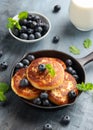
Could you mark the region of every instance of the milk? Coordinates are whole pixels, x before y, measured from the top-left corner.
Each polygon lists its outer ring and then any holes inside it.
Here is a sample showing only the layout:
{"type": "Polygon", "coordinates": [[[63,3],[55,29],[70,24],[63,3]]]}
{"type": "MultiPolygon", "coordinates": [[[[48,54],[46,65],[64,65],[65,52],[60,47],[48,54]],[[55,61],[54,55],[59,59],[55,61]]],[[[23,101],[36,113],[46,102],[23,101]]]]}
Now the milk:
{"type": "Polygon", "coordinates": [[[88,31],[92,29],[93,29],[93,0],[71,0],[69,8],[69,16],[70,20],[75,27],[80,30],[84,31],[88,31]]]}

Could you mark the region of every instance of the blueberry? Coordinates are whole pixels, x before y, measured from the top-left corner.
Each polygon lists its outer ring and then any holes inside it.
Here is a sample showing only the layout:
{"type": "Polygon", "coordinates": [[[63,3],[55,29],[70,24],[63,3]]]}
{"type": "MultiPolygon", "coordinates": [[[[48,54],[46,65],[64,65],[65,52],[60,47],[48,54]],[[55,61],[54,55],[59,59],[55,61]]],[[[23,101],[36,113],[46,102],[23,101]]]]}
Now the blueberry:
{"type": "Polygon", "coordinates": [[[27,32],[27,27],[25,26],[21,26],[21,28],[20,33],[24,33],[27,32]]]}
{"type": "Polygon", "coordinates": [[[72,74],[73,68],[70,66],[69,65],[66,69],[66,71],[70,73],[71,74],[72,74]]]}
{"type": "Polygon", "coordinates": [[[19,35],[19,30],[17,28],[13,28],[12,33],[16,36],[18,37],[19,35]]]}
{"type": "Polygon", "coordinates": [[[23,68],[24,67],[23,63],[20,62],[16,64],[15,68],[18,69],[23,68]]]}
{"type": "Polygon", "coordinates": [[[73,76],[76,80],[77,82],[79,80],[79,76],[77,74],[73,74],[73,76]]]}
{"type": "Polygon", "coordinates": [[[7,69],[8,66],[7,62],[3,62],[1,63],[0,64],[0,70],[3,70],[7,69]]]}
{"type": "Polygon", "coordinates": [[[30,27],[31,27],[32,21],[33,20],[28,20],[27,22],[27,26],[30,27]]]}
{"type": "Polygon", "coordinates": [[[44,92],[43,91],[40,95],[40,98],[44,100],[48,98],[48,93],[44,92]]]}
{"type": "Polygon", "coordinates": [[[0,57],[2,57],[3,53],[2,49],[1,51],[0,49],[0,57]]]}
{"type": "Polygon", "coordinates": [[[55,5],[53,9],[53,13],[54,11],[55,13],[60,11],[61,7],[60,5],[55,5]]]}
{"type": "Polygon", "coordinates": [[[43,126],[43,130],[52,130],[52,125],[48,123],[47,123],[43,126]]]}
{"type": "Polygon", "coordinates": [[[61,124],[66,125],[68,125],[70,122],[70,116],[68,115],[64,115],[61,120],[61,124]]]}
{"type": "Polygon", "coordinates": [[[37,32],[41,32],[40,33],[43,31],[42,27],[38,26],[35,28],[36,33],[37,32]]]}
{"type": "Polygon", "coordinates": [[[71,90],[68,94],[69,99],[71,99],[71,100],[76,98],[76,92],[73,90],[71,90]]]}
{"type": "Polygon", "coordinates": [[[35,28],[37,24],[37,22],[36,21],[32,21],[32,23],[30,25],[31,28],[35,28]]]}
{"type": "Polygon", "coordinates": [[[45,106],[49,106],[50,104],[49,100],[47,99],[46,99],[42,101],[44,107],[45,106]]]}
{"type": "Polygon", "coordinates": [[[35,17],[34,15],[34,19],[37,23],[38,20],[40,20],[40,16],[36,15],[35,17]]]}
{"type": "Polygon", "coordinates": [[[34,34],[30,34],[28,38],[30,40],[34,40],[35,38],[34,34]]]}
{"type": "Polygon", "coordinates": [[[38,66],[38,70],[42,72],[46,70],[45,64],[41,64],[38,66]]]}
{"type": "Polygon", "coordinates": [[[22,62],[23,64],[28,66],[30,63],[28,59],[23,59],[22,62]]]}
{"type": "Polygon", "coordinates": [[[20,19],[19,22],[20,25],[23,26],[21,25],[26,25],[27,23],[27,19],[20,19]]]}
{"type": "Polygon", "coordinates": [[[58,43],[59,41],[59,37],[58,36],[54,36],[52,42],[54,43],[58,43]]]}
{"type": "Polygon", "coordinates": [[[43,31],[44,34],[48,31],[49,27],[49,25],[45,23],[42,23],[43,31]]]}
{"type": "Polygon", "coordinates": [[[29,34],[31,34],[35,31],[33,29],[29,28],[28,27],[27,32],[29,34]]]}
{"type": "Polygon", "coordinates": [[[71,66],[72,64],[72,60],[71,59],[67,59],[65,63],[66,63],[67,66],[71,66]]]}
{"type": "Polygon", "coordinates": [[[28,35],[25,33],[21,33],[20,36],[21,39],[23,39],[27,40],[28,39],[28,35]]]}
{"type": "Polygon", "coordinates": [[[29,81],[25,78],[23,78],[20,82],[20,86],[23,87],[25,87],[29,85],[29,81]]]}
{"type": "Polygon", "coordinates": [[[72,69],[72,70],[71,74],[74,75],[76,75],[76,70],[72,69]]]}
{"type": "Polygon", "coordinates": [[[41,33],[39,32],[35,32],[35,38],[37,39],[41,37],[41,33]]]}
{"type": "Polygon", "coordinates": [[[33,103],[37,105],[41,105],[41,99],[39,98],[35,98],[33,101],[33,103]]]}
{"type": "Polygon", "coordinates": [[[33,16],[32,14],[28,14],[27,20],[32,20],[33,16]]]}
{"type": "Polygon", "coordinates": [[[30,62],[34,60],[35,58],[35,56],[30,54],[26,56],[26,57],[30,62]]]}

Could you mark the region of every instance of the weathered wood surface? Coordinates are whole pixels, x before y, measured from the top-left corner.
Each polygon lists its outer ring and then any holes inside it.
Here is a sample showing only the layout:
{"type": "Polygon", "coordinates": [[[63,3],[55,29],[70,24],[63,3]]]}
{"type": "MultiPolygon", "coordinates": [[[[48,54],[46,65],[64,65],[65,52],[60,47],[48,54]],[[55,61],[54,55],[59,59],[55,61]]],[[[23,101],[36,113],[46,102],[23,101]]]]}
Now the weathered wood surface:
{"type": "MultiPolygon", "coordinates": [[[[82,44],[85,39],[88,38],[92,40],[93,42],[93,31],[85,32],[81,32],[75,29],[75,27],[70,23],[68,15],[69,4],[70,0],[57,0],[59,1],[53,0],[13,0],[0,0],[0,50],[3,50],[3,55],[0,59],[0,62],[5,61],[9,62],[8,63],[8,67],[6,71],[4,71],[0,72],[0,81],[4,81],[8,83],[10,83],[11,72],[13,67],[14,63],[16,63],[18,59],[20,59],[25,53],[44,49],[52,49],[62,51],[67,53],[70,54],[76,58],[78,57],[82,57],[88,54],[93,51],[93,46],[89,49],[85,49],[82,44]],[[8,17],[12,17],[21,11],[25,11],[23,10],[39,12],[44,14],[50,19],[52,26],[51,30],[48,36],[43,40],[37,43],[29,44],[19,42],[12,38],[8,31],[6,27],[8,17]],[[74,45],[78,47],[81,51],[80,55],[72,55],[69,51],[69,47],[70,45],[74,45]],[[53,10],[53,6],[57,4],[61,4],[61,10],[57,13],[55,14],[51,11],[53,10]],[[58,44],[53,44],[52,42],[52,38],[56,35],[60,36],[60,40],[58,44]]],[[[47,122],[51,122],[53,126],[53,130],[93,130],[93,94],[92,92],[82,93],[74,105],[55,111],[48,111],[36,109],[28,105],[21,101],[19,97],[15,95],[12,91],[9,91],[8,95],[7,93],[8,103],[4,106],[0,105],[0,130],[42,130],[42,126],[47,122]],[[71,121],[69,125],[65,127],[63,127],[60,123],[61,116],[63,115],[66,114],[70,115],[71,119],[71,121]]],[[[86,72],[86,82],[93,82],[93,62],[90,63],[84,67],[86,72]]]]}

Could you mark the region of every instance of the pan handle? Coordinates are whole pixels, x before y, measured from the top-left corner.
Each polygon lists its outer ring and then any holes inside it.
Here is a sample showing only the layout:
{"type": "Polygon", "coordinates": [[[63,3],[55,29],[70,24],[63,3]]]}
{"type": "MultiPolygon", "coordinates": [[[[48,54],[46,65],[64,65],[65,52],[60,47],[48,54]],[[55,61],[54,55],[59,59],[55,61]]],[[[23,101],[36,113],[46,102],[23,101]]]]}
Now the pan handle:
{"type": "Polygon", "coordinates": [[[77,58],[78,62],[82,65],[85,65],[90,62],[93,61],[93,52],[92,52],[86,56],[81,58],[77,58]]]}

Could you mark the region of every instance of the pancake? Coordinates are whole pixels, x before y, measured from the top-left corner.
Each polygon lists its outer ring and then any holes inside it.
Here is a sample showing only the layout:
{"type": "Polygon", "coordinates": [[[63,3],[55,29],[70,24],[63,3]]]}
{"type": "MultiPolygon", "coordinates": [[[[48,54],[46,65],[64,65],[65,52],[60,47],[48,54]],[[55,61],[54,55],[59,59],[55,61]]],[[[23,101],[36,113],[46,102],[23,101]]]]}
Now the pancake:
{"type": "Polygon", "coordinates": [[[32,85],[33,86],[38,89],[43,90],[49,90],[54,89],[58,87],[63,83],[64,77],[64,69],[60,63],[55,60],[55,58],[41,57],[42,58],[38,58],[32,61],[30,65],[28,67],[26,73],[27,73],[27,77],[29,81],[32,85]],[[55,75],[53,76],[49,73],[47,69],[45,71],[41,72],[38,70],[38,66],[41,64],[46,64],[44,65],[49,64],[53,67],[53,68],[55,72],[55,75]]]}
{"type": "Polygon", "coordinates": [[[65,72],[64,75],[64,81],[61,86],[60,86],[57,88],[50,91],[48,91],[49,96],[49,100],[55,104],[58,105],[62,105],[70,103],[71,101],[68,96],[68,93],[72,90],[74,90],[76,93],[76,97],[78,94],[78,89],[76,87],[77,82],[76,81],[74,77],[70,74],[67,72],[65,72]]]}
{"type": "Polygon", "coordinates": [[[12,78],[11,83],[11,84],[12,89],[17,95],[26,99],[33,99],[39,96],[39,95],[41,91],[31,86],[33,85],[29,84],[28,86],[21,87],[20,85],[20,81],[24,78],[26,78],[26,68],[21,68],[23,69],[18,70],[12,78]]]}

